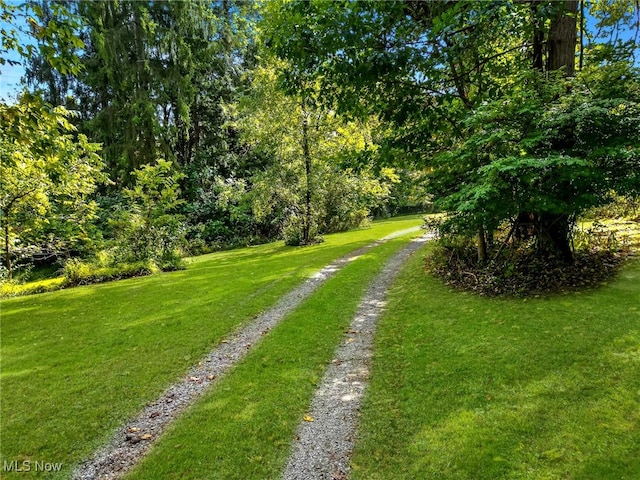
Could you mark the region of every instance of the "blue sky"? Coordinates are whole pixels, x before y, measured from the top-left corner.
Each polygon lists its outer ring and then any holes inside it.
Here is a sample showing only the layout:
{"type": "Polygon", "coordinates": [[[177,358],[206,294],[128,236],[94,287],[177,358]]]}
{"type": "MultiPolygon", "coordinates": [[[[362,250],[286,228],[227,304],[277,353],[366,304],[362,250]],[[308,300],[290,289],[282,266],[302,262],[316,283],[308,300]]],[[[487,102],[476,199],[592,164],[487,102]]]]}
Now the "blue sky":
{"type": "MultiPolygon", "coordinates": [[[[7,99],[11,96],[14,96],[16,92],[20,90],[20,80],[26,71],[22,65],[10,65],[6,63],[0,66],[0,99],[7,99]]],[[[16,25],[12,25],[4,21],[0,20],[0,28],[8,31],[18,27],[22,29],[26,27],[26,21],[24,17],[20,17],[15,21],[16,25]]],[[[14,51],[10,51],[2,54],[3,58],[16,61],[20,61],[20,56],[14,51]]],[[[24,34],[19,34],[20,41],[25,44],[28,42],[33,43],[30,37],[24,34]]],[[[10,5],[17,5],[20,3],[16,0],[9,0],[5,2],[10,5]]]]}
{"type": "Polygon", "coordinates": [[[19,86],[20,80],[24,73],[24,67],[20,65],[12,66],[7,64],[0,66],[0,98],[5,100],[14,95],[20,89],[19,86]]]}

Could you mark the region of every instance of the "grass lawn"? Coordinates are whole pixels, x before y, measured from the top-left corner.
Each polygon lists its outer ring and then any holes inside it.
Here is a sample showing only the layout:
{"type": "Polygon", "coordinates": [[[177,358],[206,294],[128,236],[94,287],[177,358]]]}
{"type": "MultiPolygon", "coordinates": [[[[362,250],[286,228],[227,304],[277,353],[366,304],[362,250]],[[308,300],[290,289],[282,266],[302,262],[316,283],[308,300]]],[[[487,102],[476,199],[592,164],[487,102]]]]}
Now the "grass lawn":
{"type": "MultiPolygon", "coordinates": [[[[191,260],[187,270],[6,300],[1,303],[1,451],[0,466],[4,461],[61,462],[65,465],[60,478],[68,476],[70,469],[106,440],[114,428],[138,411],[230,332],[253,318],[314,271],[340,256],[388,233],[421,224],[419,215],[374,223],[372,228],[328,236],[323,244],[305,248],[290,248],[278,243],[207,255],[191,260]]],[[[7,478],[21,478],[21,474],[8,474],[7,478]]]]}
{"type": "Polygon", "coordinates": [[[223,379],[177,422],[158,443],[147,458],[127,478],[131,480],[181,479],[262,480],[279,478],[287,461],[297,426],[307,411],[314,391],[354,315],[360,300],[372,278],[390,255],[406,244],[406,239],[392,241],[371,251],[349,264],[298,309],[289,316],[227,376],[223,379]]]}
{"type": "Polygon", "coordinates": [[[615,281],[602,288],[583,293],[525,300],[489,299],[452,291],[423,273],[421,254],[414,256],[392,290],[387,311],[379,325],[372,377],[362,414],[362,423],[353,463],[352,479],[474,479],[573,479],[640,479],[640,261],[627,266],[615,281]]]}

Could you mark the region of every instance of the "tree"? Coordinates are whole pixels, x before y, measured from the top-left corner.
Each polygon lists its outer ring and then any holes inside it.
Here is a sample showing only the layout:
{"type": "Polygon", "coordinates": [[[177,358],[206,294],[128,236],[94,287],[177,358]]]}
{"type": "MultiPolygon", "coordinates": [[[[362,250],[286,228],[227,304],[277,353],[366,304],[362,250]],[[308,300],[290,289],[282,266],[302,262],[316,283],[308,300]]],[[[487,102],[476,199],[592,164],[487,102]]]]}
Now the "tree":
{"type": "MultiPolygon", "coordinates": [[[[61,74],[50,67],[42,55],[32,56],[27,73],[27,82],[32,89],[42,88],[46,98],[55,104],[67,104],[66,95],[72,91],[83,116],[78,121],[79,128],[93,140],[103,144],[105,157],[114,180],[128,187],[132,181],[131,171],[160,157],[176,162],[190,173],[184,182],[197,181],[198,172],[207,170],[211,163],[224,169],[228,159],[228,136],[223,126],[227,119],[222,103],[230,101],[242,70],[248,60],[251,41],[248,23],[253,11],[251,4],[229,0],[210,2],[199,0],[186,2],[114,1],[95,2],[80,0],[71,3],[58,0],[38,0],[35,4],[45,20],[56,17],[57,5],[62,4],[73,10],[81,21],[75,30],[76,35],[84,40],[84,47],[75,51],[82,61],[83,71],[79,75],[61,74]]],[[[189,194],[193,185],[186,185],[185,193],[189,194]]]]}
{"type": "MultiPolygon", "coordinates": [[[[458,1],[444,2],[354,2],[344,6],[326,2],[271,2],[268,20],[272,48],[292,65],[287,77],[290,87],[295,87],[297,77],[314,78],[320,84],[321,100],[351,114],[363,115],[375,110],[391,126],[386,148],[397,148],[430,172],[430,189],[437,203],[452,214],[443,229],[477,237],[479,261],[487,260],[486,246],[497,226],[533,216],[539,254],[552,248],[570,262],[570,221],[589,203],[603,202],[608,189],[625,185],[637,158],[636,142],[626,129],[624,136],[609,135],[609,148],[627,148],[629,160],[621,170],[606,169],[607,157],[578,152],[573,128],[580,125],[568,123],[558,136],[547,130],[554,121],[544,112],[554,108],[588,108],[589,104],[575,105],[575,100],[589,101],[588,96],[571,95],[576,51],[576,2],[516,1],[488,2],[458,1]],[[522,182],[500,189],[490,181],[502,167],[509,168],[513,178],[537,178],[529,183],[522,182]],[[543,200],[526,203],[524,199],[539,198],[541,181],[546,188],[543,200]],[[610,176],[609,182],[588,182],[606,171],[610,176]]],[[[615,60],[623,63],[627,76],[615,80],[616,89],[634,89],[638,71],[629,66],[630,52],[624,59],[622,47],[614,49],[618,56],[596,57],[589,54],[597,49],[596,43],[586,48],[586,62],[603,65],[615,60]]],[[[608,97],[612,105],[608,125],[621,121],[614,113],[623,103],[633,109],[621,96],[608,97]]],[[[583,121],[579,115],[568,112],[563,120],[583,121]]]]}
{"type": "Polygon", "coordinates": [[[364,122],[346,122],[330,110],[319,105],[316,98],[319,93],[308,87],[303,94],[288,94],[280,87],[278,71],[286,70],[285,64],[276,61],[271,66],[258,67],[252,73],[253,80],[252,87],[240,103],[240,119],[237,126],[244,132],[244,137],[253,150],[273,159],[273,163],[253,178],[254,211],[259,221],[274,221],[287,242],[293,244],[308,244],[313,242],[318,234],[352,228],[362,223],[374,208],[379,206],[388,198],[391,185],[398,179],[392,169],[384,169],[379,177],[375,178],[368,165],[362,164],[359,169],[342,167],[369,148],[370,129],[364,122]]]}
{"type": "Polygon", "coordinates": [[[86,135],[75,135],[75,129],[68,120],[70,114],[62,107],[52,108],[36,97],[24,94],[16,105],[11,106],[0,104],[0,128],[3,132],[0,143],[0,217],[3,227],[4,259],[9,279],[12,275],[12,246],[17,239],[25,243],[42,243],[48,240],[58,248],[68,249],[87,239],[87,226],[95,217],[96,204],[89,198],[99,183],[107,179],[102,173],[103,163],[98,155],[99,145],[88,142],[86,135]]]}
{"type": "Polygon", "coordinates": [[[155,165],[147,165],[133,172],[135,183],[132,188],[123,190],[129,202],[128,207],[113,221],[118,224],[116,241],[119,259],[127,262],[150,261],[157,263],[162,269],[175,268],[180,259],[177,250],[184,240],[184,230],[181,216],[176,214],[177,207],[181,205],[179,182],[184,175],[175,171],[170,162],[159,159],[155,165]]]}
{"type": "MultiPolygon", "coordinates": [[[[87,227],[94,215],[96,206],[90,198],[98,183],[107,180],[102,173],[103,162],[98,155],[99,145],[89,142],[86,136],[77,134],[70,120],[72,114],[63,107],[53,107],[39,96],[24,93],[13,105],[0,103],[0,179],[0,218],[2,222],[5,264],[10,278],[12,274],[12,246],[15,240],[36,243],[52,242],[57,248],[70,249],[87,240],[87,227]]],[[[1,30],[0,65],[10,62],[26,62],[37,52],[50,67],[61,74],[76,74],[82,69],[75,52],[84,45],[74,34],[79,19],[61,3],[55,3],[52,7],[49,21],[44,22],[46,14],[36,5],[29,3],[14,6],[0,0],[0,17],[10,25],[16,26],[15,19],[20,15],[26,19],[27,30],[21,31],[17,28],[1,30]],[[24,37],[31,38],[33,43],[25,42],[24,37]]]]}

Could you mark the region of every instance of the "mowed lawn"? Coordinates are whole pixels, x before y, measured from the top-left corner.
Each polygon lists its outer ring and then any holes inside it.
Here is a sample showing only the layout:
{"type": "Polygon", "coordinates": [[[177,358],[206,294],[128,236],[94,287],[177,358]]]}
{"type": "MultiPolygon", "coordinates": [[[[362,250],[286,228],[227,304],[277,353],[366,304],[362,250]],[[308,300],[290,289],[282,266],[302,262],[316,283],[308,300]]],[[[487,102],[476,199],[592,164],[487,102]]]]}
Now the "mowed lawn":
{"type": "Polygon", "coordinates": [[[371,384],[366,397],[357,447],[353,461],[353,479],[541,480],[569,479],[598,480],[640,479],[640,261],[635,261],[607,286],[586,292],[525,300],[485,298],[453,291],[424,273],[422,254],[413,257],[391,292],[387,310],[379,325],[371,384]]]}
{"type": "Polygon", "coordinates": [[[339,343],[343,341],[362,297],[373,278],[393,254],[407,244],[407,237],[396,239],[369,251],[351,262],[321,287],[312,297],[284,319],[229,375],[222,379],[170,428],[149,454],[126,479],[129,480],[186,479],[254,480],[279,479],[285,467],[299,424],[308,412],[312,398],[339,343]]]}
{"type": "Polygon", "coordinates": [[[389,233],[422,224],[419,215],[374,223],[371,228],[327,236],[324,243],[306,248],[286,247],[279,243],[213,254],[192,259],[188,270],[7,300],[1,303],[1,463],[5,461],[31,462],[64,463],[62,477],[68,476],[71,468],[104,442],[115,428],[138,411],[227,335],[272,305],[284,294],[311,274],[338,257],[389,233]]]}

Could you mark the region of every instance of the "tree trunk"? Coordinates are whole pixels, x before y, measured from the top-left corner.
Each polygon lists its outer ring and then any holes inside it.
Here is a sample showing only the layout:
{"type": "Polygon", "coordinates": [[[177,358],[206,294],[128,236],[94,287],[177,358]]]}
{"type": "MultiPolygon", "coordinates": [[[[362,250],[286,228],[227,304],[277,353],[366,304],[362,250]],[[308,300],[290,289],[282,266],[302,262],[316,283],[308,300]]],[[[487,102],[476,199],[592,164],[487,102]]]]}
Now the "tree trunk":
{"type": "Polygon", "coordinates": [[[571,223],[568,215],[560,214],[555,214],[543,213],[539,219],[539,229],[541,234],[548,239],[545,243],[544,239],[542,244],[547,245],[557,252],[565,263],[573,263],[574,259],[573,252],[571,246],[571,223]]]}
{"type": "Polygon", "coordinates": [[[302,240],[303,244],[309,244],[311,239],[312,205],[312,182],[311,178],[312,174],[312,167],[309,143],[308,120],[308,115],[304,107],[304,103],[303,101],[302,120],[302,144],[303,156],[305,164],[306,189],[305,194],[305,216],[303,224],[302,240]]]}
{"type": "Polygon", "coordinates": [[[584,56],[584,30],[585,26],[584,24],[585,20],[584,9],[585,9],[584,0],[580,0],[580,27],[579,50],[579,70],[583,70],[584,56]]]}
{"type": "Polygon", "coordinates": [[[578,0],[566,0],[559,6],[560,10],[551,24],[548,43],[547,71],[553,71],[564,68],[564,76],[573,76],[575,71],[575,62],[577,35],[577,24],[576,20],[578,8],[578,0]]]}
{"type": "MultiPolygon", "coordinates": [[[[575,61],[577,38],[577,24],[578,0],[566,0],[557,3],[558,12],[551,23],[547,44],[546,72],[562,69],[565,76],[573,76],[575,71],[575,61]]],[[[538,240],[537,245],[543,249],[550,248],[559,253],[565,262],[570,263],[574,260],[571,245],[571,227],[570,220],[568,215],[545,212],[534,212],[535,233],[538,240]]],[[[539,9],[539,0],[534,0],[531,5],[532,16],[534,21],[533,36],[533,68],[543,72],[544,33],[542,27],[544,22],[539,9]]],[[[530,213],[520,213],[518,222],[521,223],[530,213]]],[[[522,233],[517,230],[516,238],[522,233]]]]}
{"type": "Polygon", "coordinates": [[[477,246],[478,262],[481,264],[485,264],[487,260],[487,245],[485,229],[481,226],[477,234],[477,246]]]}
{"type": "Polygon", "coordinates": [[[543,26],[544,28],[544,20],[540,17],[539,6],[540,0],[534,0],[531,5],[534,24],[533,37],[533,68],[540,71],[543,71],[544,62],[543,61],[544,33],[543,26]]]}
{"type": "MultiPolygon", "coordinates": [[[[573,76],[575,72],[575,67],[577,36],[577,22],[578,0],[565,0],[551,25],[549,35],[548,70],[552,71],[564,68],[564,76],[573,76]]],[[[571,228],[568,215],[544,213],[541,217],[541,224],[547,231],[554,246],[561,255],[565,262],[572,263],[574,259],[570,242],[571,228]]]]}
{"type": "Polygon", "coordinates": [[[12,270],[11,255],[10,244],[9,225],[5,218],[5,257],[5,265],[7,269],[8,273],[8,279],[12,279],[12,270]]]}

